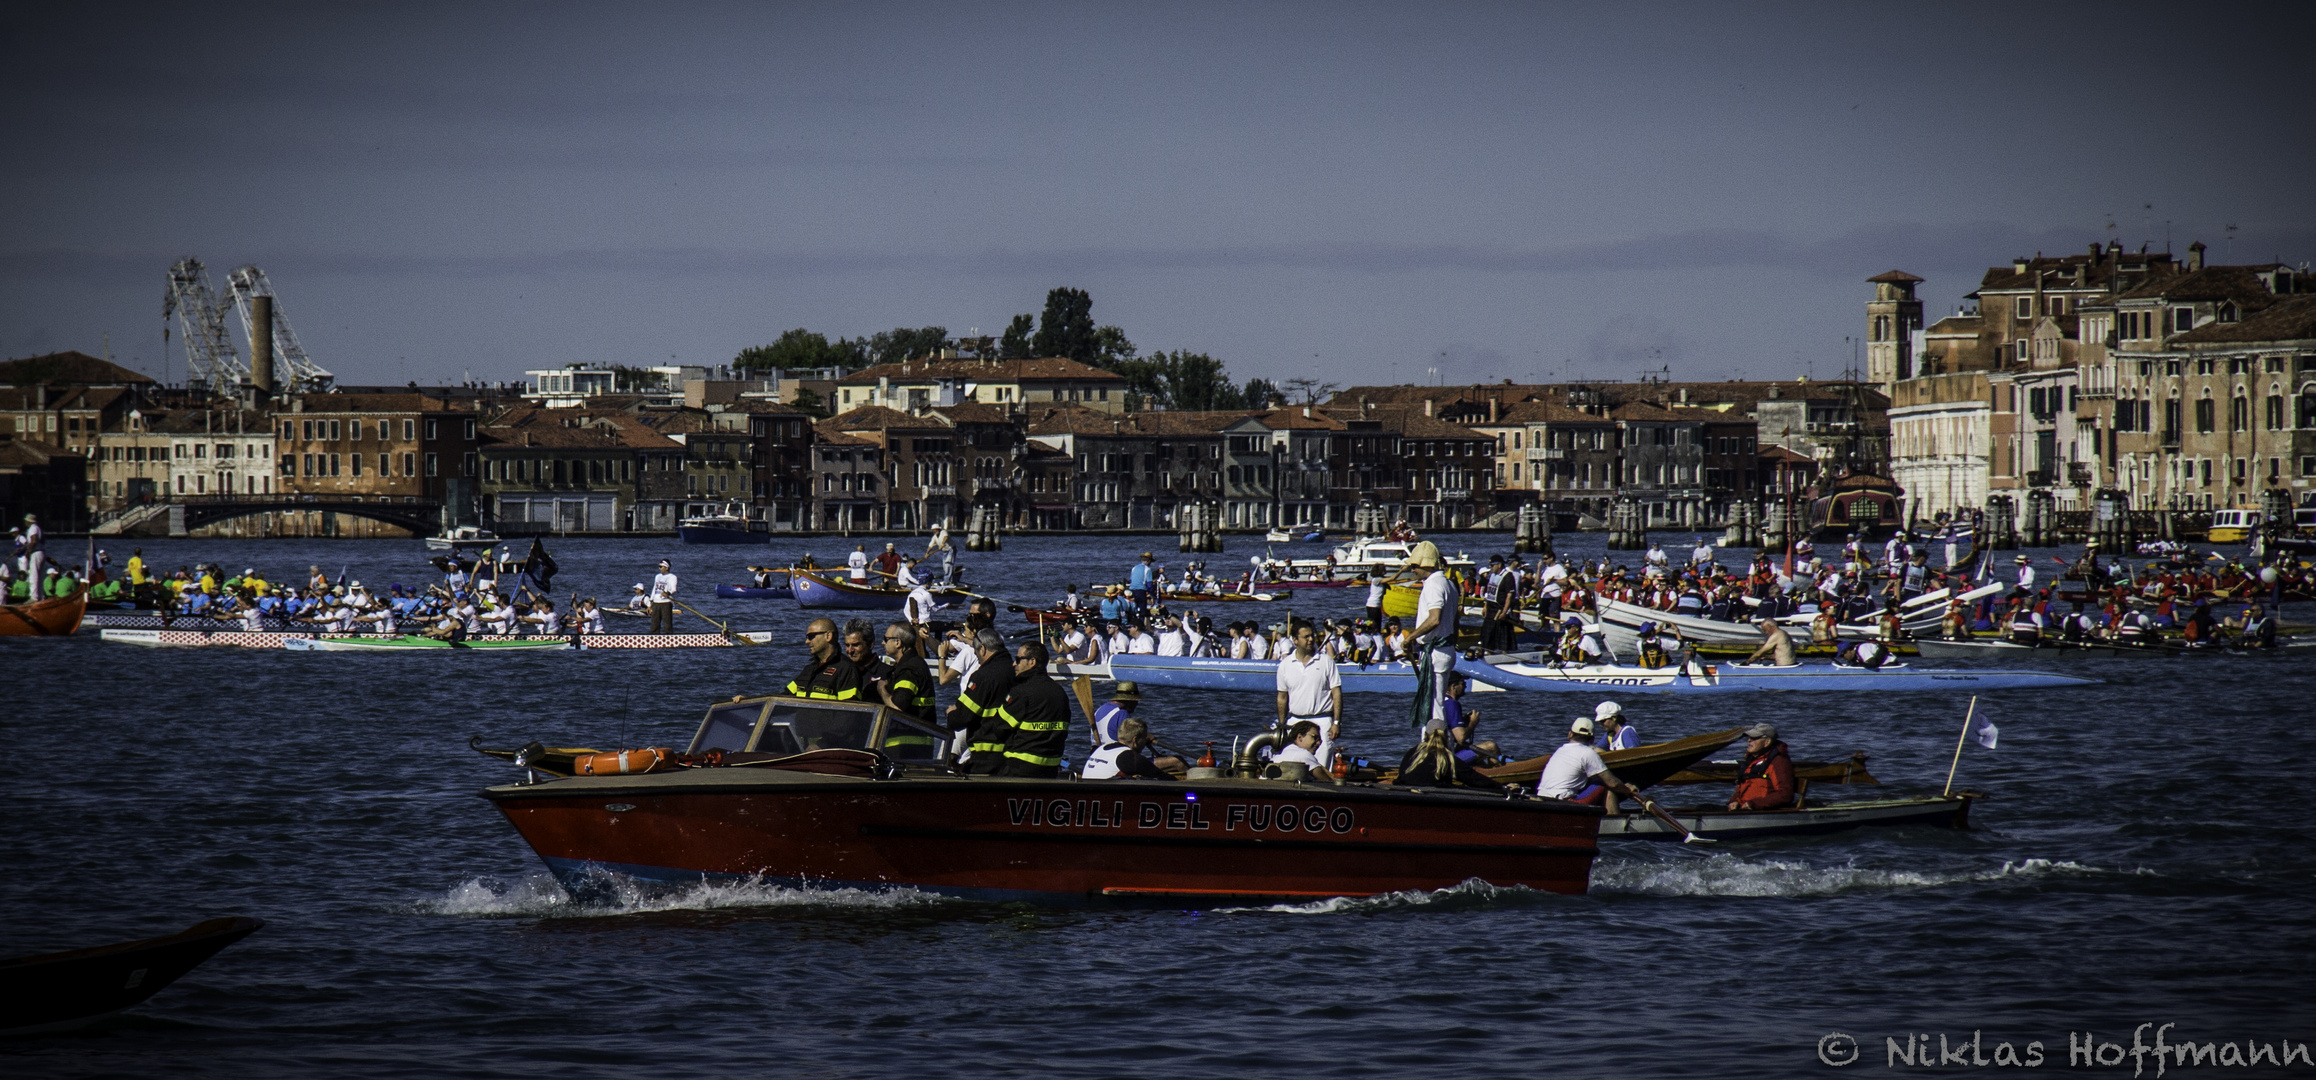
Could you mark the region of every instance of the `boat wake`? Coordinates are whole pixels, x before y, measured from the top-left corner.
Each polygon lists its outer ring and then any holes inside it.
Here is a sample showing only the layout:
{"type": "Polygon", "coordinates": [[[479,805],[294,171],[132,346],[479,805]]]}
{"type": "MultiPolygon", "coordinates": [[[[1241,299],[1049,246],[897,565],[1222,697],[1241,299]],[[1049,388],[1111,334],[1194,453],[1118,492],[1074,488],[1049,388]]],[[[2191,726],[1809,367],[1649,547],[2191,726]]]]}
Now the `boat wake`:
{"type": "Polygon", "coordinates": [[[1411,911],[1458,911],[1526,906],[1562,902],[1567,898],[1522,886],[1500,886],[1474,879],[1446,889],[1402,891],[1368,897],[1342,897],[1306,902],[1215,909],[1219,913],[1268,913],[1298,915],[1367,915],[1411,911]]]}
{"type": "Polygon", "coordinates": [[[513,882],[475,877],[418,906],[424,913],[457,917],[590,918],[672,911],[740,910],[762,908],[829,907],[862,910],[892,910],[947,902],[945,897],[910,889],[869,890],[845,887],[817,888],[776,884],[758,879],[701,882],[682,886],[652,886],[607,873],[586,901],[574,899],[551,875],[541,871],[513,882]]]}
{"type": "Polygon", "coordinates": [[[2113,871],[2066,860],[2030,859],[2004,862],[1999,868],[1944,871],[1880,869],[1854,865],[1816,866],[1792,860],[1750,860],[1730,854],[1713,854],[1700,859],[1669,862],[1600,859],[1593,868],[1592,890],[1595,894],[1655,896],[1725,896],[1748,897],[1832,896],[1858,892],[1908,890],[1966,884],[2097,877],[2117,874],[2152,875],[2148,870],[2113,871]]]}

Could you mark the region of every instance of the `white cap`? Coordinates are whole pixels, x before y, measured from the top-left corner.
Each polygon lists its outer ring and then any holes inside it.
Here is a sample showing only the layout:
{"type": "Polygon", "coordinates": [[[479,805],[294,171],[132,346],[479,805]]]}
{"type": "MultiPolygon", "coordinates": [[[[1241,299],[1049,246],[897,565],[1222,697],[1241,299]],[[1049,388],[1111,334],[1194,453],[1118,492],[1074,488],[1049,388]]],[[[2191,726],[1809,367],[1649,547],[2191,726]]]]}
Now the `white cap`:
{"type": "Polygon", "coordinates": [[[1598,722],[1604,722],[1612,716],[1621,718],[1624,711],[1619,703],[1612,701],[1602,701],[1595,709],[1594,720],[1598,722]]]}
{"type": "Polygon", "coordinates": [[[1594,734],[1594,723],[1592,719],[1584,717],[1578,717],[1571,723],[1570,732],[1574,734],[1589,736],[1594,734]]]}

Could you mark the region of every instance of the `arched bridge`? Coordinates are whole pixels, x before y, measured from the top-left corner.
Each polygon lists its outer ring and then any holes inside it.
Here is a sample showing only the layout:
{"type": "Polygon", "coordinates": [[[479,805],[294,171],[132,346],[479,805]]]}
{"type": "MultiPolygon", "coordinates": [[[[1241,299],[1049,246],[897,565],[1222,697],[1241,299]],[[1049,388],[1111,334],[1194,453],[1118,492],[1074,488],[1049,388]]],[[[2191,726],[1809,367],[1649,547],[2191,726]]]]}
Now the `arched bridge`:
{"type": "Polygon", "coordinates": [[[273,495],[182,495],[170,497],[169,502],[183,507],[183,527],[189,530],[253,514],[318,511],[365,518],[409,529],[419,536],[431,535],[439,531],[443,504],[441,499],[424,498],[411,501],[366,500],[351,496],[281,494],[273,495]]]}

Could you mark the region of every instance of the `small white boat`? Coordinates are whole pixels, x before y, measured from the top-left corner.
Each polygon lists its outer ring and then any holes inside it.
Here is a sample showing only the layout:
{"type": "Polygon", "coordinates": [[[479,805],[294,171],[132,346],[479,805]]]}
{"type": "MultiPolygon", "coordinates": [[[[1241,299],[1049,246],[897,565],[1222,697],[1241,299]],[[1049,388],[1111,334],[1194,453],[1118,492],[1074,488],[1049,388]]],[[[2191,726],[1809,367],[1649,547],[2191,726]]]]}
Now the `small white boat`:
{"type": "Polygon", "coordinates": [[[1323,542],[1325,538],[1324,526],[1317,523],[1305,523],[1296,525],[1271,528],[1265,535],[1266,542],[1275,543],[1300,542],[1323,542]]]}
{"type": "Polygon", "coordinates": [[[425,544],[429,550],[443,551],[493,547],[502,541],[494,532],[474,526],[467,525],[453,528],[440,535],[426,537],[425,544]]]}

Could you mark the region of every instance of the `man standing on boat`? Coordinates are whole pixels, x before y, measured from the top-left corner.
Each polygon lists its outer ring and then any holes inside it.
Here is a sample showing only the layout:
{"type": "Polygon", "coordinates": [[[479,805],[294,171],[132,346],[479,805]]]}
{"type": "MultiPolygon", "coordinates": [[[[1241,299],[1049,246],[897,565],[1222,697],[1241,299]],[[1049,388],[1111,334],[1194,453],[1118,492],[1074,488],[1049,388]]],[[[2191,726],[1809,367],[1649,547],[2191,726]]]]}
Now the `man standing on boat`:
{"type": "Polygon", "coordinates": [[[964,687],[949,711],[947,725],[952,731],[967,732],[967,772],[976,775],[995,775],[1003,765],[1009,730],[1001,711],[1014,684],[1014,665],[1003,662],[1005,647],[1002,636],[991,627],[975,631],[971,646],[976,659],[964,687]]]}
{"type": "Polygon", "coordinates": [[[1342,706],[1340,673],[1329,652],[1319,648],[1315,629],[1311,624],[1298,620],[1292,629],[1293,651],[1279,661],[1275,678],[1277,730],[1286,732],[1299,722],[1308,721],[1316,724],[1321,740],[1318,747],[1318,760],[1323,764],[1330,762],[1335,741],[1339,738],[1342,706]]]}
{"type": "Polygon", "coordinates": [[[848,578],[851,583],[857,586],[867,586],[869,579],[868,569],[870,561],[865,552],[865,545],[856,545],[855,551],[847,556],[848,578]]]}
{"type": "Polygon", "coordinates": [[[894,622],[885,629],[883,639],[885,654],[881,669],[870,679],[887,705],[929,725],[937,726],[935,690],[937,684],[922,656],[916,627],[906,622],[894,622]]]}
{"type": "Polygon", "coordinates": [[[664,559],[659,561],[649,592],[650,633],[656,635],[671,633],[673,628],[673,603],[678,590],[678,579],[669,561],[664,559]]]}
{"type": "Polygon", "coordinates": [[[26,513],[23,519],[24,523],[21,533],[21,555],[23,559],[28,592],[28,602],[37,602],[42,599],[41,589],[45,559],[44,533],[34,513],[26,513]]]}
{"type": "Polygon", "coordinates": [[[1417,624],[1408,632],[1418,683],[1411,718],[1415,727],[1436,727],[1444,722],[1441,705],[1445,673],[1453,668],[1457,659],[1453,647],[1461,601],[1460,590],[1442,568],[1441,554],[1434,542],[1423,541],[1413,547],[1407,563],[1426,574],[1418,601],[1417,624]]]}
{"type": "Polygon", "coordinates": [[[1130,599],[1135,608],[1147,608],[1157,576],[1157,569],[1152,551],[1145,551],[1136,565],[1129,571],[1128,586],[1130,599]]]}
{"type": "Polygon", "coordinates": [[[843,655],[837,640],[837,625],[829,618],[817,618],[808,625],[804,641],[812,656],[801,672],[786,685],[784,692],[790,697],[847,701],[858,700],[864,680],[858,667],[843,655]]]}
{"type": "Polygon", "coordinates": [[[903,562],[903,558],[897,554],[894,543],[887,542],[883,553],[876,557],[874,561],[880,576],[887,581],[897,580],[897,573],[903,562]]]}
{"type": "Polygon", "coordinates": [[[1793,804],[1797,786],[1786,745],[1778,739],[1773,725],[1761,722],[1746,730],[1746,759],[1740,768],[1734,794],[1727,806],[1728,810],[1763,810],[1781,808],[1793,804]]]}
{"type": "Polygon", "coordinates": [[[1025,642],[1014,655],[1014,683],[997,712],[1005,727],[1000,775],[1051,779],[1058,775],[1070,725],[1068,694],[1047,672],[1048,651],[1041,642],[1025,642]]]}

